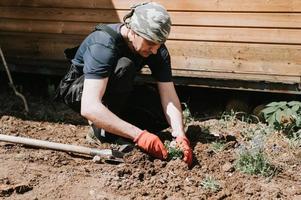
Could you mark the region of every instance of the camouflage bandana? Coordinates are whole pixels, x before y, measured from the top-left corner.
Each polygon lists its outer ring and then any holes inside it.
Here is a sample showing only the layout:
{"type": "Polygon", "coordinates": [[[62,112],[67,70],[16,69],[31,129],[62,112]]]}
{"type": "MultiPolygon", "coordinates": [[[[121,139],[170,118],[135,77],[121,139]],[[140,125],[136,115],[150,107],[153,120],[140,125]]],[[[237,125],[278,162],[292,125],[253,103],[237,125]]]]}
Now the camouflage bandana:
{"type": "Polygon", "coordinates": [[[126,26],[142,37],[153,42],[163,44],[166,40],[170,32],[171,24],[170,16],[162,5],[152,2],[147,3],[142,3],[131,7],[131,12],[126,15],[123,20],[124,20],[126,26]]]}

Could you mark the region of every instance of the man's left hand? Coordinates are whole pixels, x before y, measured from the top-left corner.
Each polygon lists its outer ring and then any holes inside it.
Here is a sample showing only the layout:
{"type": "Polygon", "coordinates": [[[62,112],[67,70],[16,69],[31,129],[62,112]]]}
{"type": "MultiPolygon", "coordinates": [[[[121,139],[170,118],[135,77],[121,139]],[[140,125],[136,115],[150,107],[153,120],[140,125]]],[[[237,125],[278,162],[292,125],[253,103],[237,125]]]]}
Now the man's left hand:
{"type": "Polygon", "coordinates": [[[187,163],[189,167],[192,165],[192,156],[193,158],[192,150],[190,146],[190,143],[187,137],[185,136],[178,136],[176,139],[176,141],[180,147],[183,151],[184,157],[183,156],[183,161],[187,163]]]}

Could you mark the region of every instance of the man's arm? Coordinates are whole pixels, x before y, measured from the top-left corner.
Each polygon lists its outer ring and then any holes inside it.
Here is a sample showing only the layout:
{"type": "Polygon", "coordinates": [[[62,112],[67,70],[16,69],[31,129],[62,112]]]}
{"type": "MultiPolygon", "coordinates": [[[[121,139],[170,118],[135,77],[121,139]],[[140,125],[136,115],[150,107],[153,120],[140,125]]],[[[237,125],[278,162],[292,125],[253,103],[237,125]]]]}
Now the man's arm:
{"type": "Polygon", "coordinates": [[[172,135],[175,136],[185,136],[183,121],[181,104],[177,95],[176,92],[173,82],[158,82],[158,88],[161,100],[161,103],[167,120],[171,127],[173,132],[172,135]]]}
{"type": "Polygon", "coordinates": [[[107,131],[123,137],[133,139],[139,135],[143,131],[135,126],[121,119],[104,106],[101,101],[105,92],[106,87],[108,82],[108,78],[103,79],[85,79],[84,84],[82,97],[81,104],[81,115],[90,121],[97,127],[102,128],[107,131]]]}
{"type": "Polygon", "coordinates": [[[161,159],[165,159],[167,156],[167,151],[164,146],[159,137],[145,130],[143,131],[137,127],[121,119],[105,107],[101,102],[103,96],[108,82],[108,77],[103,79],[85,79],[84,84],[81,105],[81,115],[92,122],[96,127],[101,128],[111,133],[124,137],[132,139],[140,148],[154,156],[161,159]]]}
{"type": "Polygon", "coordinates": [[[173,82],[159,82],[158,85],[159,92],[164,112],[168,121],[171,126],[172,130],[172,135],[177,138],[176,139],[177,142],[180,146],[183,151],[184,156],[183,159],[190,167],[192,164],[193,155],[189,140],[188,139],[185,134],[183,120],[181,105],[174,86],[173,82]]]}

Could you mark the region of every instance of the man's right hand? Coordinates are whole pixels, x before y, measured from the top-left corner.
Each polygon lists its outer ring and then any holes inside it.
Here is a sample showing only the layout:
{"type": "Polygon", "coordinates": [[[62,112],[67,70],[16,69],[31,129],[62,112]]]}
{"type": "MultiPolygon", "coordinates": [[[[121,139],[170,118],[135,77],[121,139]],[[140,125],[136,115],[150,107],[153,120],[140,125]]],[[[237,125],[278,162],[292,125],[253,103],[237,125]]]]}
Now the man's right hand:
{"type": "Polygon", "coordinates": [[[166,159],[168,155],[167,151],[163,144],[159,138],[159,137],[145,130],[137,136],[134,140],[135,143],[142,149],[153,156],[160,159],[166,159]]]}

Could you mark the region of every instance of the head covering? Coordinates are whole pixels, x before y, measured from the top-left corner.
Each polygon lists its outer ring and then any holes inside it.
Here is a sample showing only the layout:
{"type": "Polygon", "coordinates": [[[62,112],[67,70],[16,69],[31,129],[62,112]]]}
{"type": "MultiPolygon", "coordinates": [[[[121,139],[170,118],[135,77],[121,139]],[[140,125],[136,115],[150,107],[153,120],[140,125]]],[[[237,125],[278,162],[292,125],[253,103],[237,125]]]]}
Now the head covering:
{"type": "Polygon", "coordinates": [[[142,37],[148,40],[152,41],[156,43],[164,43],[168,37],[169,33],[170,33],[171,23],[170,17],[165,8],[161,5],[157,3],[153,2],[143,3],[135,5],[131,7],[131,11],[123,19],[126,26],[142,37]]]}

